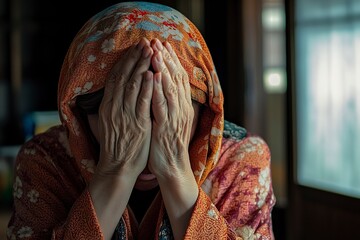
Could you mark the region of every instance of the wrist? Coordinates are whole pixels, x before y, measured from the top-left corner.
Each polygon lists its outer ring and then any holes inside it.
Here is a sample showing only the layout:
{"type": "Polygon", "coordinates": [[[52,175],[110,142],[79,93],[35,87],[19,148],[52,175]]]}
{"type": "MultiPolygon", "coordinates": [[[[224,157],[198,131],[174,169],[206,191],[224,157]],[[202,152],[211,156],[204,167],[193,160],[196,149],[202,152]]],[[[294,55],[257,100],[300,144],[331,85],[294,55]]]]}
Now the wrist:
{"type": "Polygon", "coordinates": [[[129,170],[127,172],[124,168],[124,170],[114,171],[109,171],[97,169],[94,174],[92,180],[93,181],[97,181],[109,184],[115,184],[113,185],[122,184],[126,182],[129,183],[135,183],[136,180],[139,174],[133,172],[129,170]]]}
{"type": "Polygon", "coordinates": [[[136,178],[132,177],[127,177],[124,175],[118,176],[104,175],[100,173],[96,174],[95,173],[89,184],[89,191],[94,194],[113,196],[120,195],[122,191],[129,192],[131,192],[135,184],[136,180],[136,178]]]}
{"type": "Polygon", "coordinates": [[[161,178],[157,179],[163,196],[167,198],[172,199],[175,201],[183,202],[184,201],[197,199],[199,189],[195,178],[192,172],[188,173],[188,171],[186,174],[182,174],[177,176],[173,175],[171,177],[165,178],[161,178]]]}
{"type": "Polygon", "coordinates": [[[99,224],[104,235],[106,239],[110,239],[119,220],[123,214],[125,210],[127,205],[133,188],[135,183],[136,179],[134,180],[131,178],[126,178],[126,176],[106,176],[99,174],[95,174],[89,184],[88,188],[93,204],[99,224]]]}
{"type": "Polygon", "coordinates": [[[127,180],[131,180],[136,181],[137,178],[141,172],[140,170],[130,168],[125,165],[119,166],[115,166],[112,164],[102,164],[99,162],[98,166],[97,166],[94,174],[94,178],[105,181],[110,180],[117,182],[127,180]]]}
{"type": "Polygon", "coordinates": [[[183,178],[189,177],[193,177],[193,174],[190,162],[189,152],[184,150],[181,154],[156,154],[152,156],[149,161],[153,163],[149,164],[150,170],[156,177],[159,181],[168,182],[173,182],[175,183],[182,180],[187,180],[183,178]]]}
{"type": "Polygon", "coordinates": [[[170,220],[171,226],[176,240],[177,239],[183,239],[185,233],[191,218],[193,211],[195,205],[199,195],[199,188],[196,181],[193,175],[191,177],[187,176],[184,176],[178,179],[174,179],[168,182],[159,181],[159,185],[166,210],[170,220]]]}

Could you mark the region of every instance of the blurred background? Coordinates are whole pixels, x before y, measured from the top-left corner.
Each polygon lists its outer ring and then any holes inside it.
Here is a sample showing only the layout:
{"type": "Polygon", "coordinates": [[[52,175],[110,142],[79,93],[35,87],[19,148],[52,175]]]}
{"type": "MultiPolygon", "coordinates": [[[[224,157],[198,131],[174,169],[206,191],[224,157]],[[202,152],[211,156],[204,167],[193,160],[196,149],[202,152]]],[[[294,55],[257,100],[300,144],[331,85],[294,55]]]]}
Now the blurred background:
{"type": "MultiPolygon", "coordinates": [[[[269,145],[272,153],[272,179],[277,202],[272,214],[275,239],[360,239],[360,123],[360,0],[232,0],[216,1],[194,0],[164,0],[155,2],[162,3],[178,9],[198,26],[210,48],[225,95],[225,118],[264,138],[269,145]]],[[[57,83],[61,65],[72,39],[84,23],[97,12],[119,1],[19,0],[0,0],[0,239],[5,238],[5,231],[12,205],[12,183],[14,159],[21,144],[32,136],[59,122],[56,101],[57,83]]]]}

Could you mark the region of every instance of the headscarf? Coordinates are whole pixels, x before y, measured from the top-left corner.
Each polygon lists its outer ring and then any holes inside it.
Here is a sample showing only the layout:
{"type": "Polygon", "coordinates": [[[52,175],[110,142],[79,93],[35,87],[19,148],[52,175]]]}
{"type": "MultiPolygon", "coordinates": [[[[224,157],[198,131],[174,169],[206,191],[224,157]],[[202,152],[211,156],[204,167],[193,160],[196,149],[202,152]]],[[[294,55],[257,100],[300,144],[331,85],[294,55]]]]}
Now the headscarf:
{"type": "Polygon", "coordinates": [[[218,161],[221,144],[224,123],[223,114],[223,97],[217,74],[207,46],[200,32],[190,20],[174,9],[160,4],[141,2],[127,2],[114,5],[102,11],[94,16],[83,26],[74,39],[66,55],[61,71],[58,88],[58,106],[63,126],[67,129],[71,151],[85,181],[89,181],[96,165],[96,156],[94,152],[87,128],[76,105],[76,96],[96,92],[104,87],[110,71],[119,58],[121,58],[129,47],[139,42],[141,38],[145,37],[149,40],[157,38],[161,41],[167,41],[172,45],[189,77],[192,99],[204,105],[195,134],[189,148],[192,169],[199,186],[203,183],[209,173],[214,167],[218,161]]]}

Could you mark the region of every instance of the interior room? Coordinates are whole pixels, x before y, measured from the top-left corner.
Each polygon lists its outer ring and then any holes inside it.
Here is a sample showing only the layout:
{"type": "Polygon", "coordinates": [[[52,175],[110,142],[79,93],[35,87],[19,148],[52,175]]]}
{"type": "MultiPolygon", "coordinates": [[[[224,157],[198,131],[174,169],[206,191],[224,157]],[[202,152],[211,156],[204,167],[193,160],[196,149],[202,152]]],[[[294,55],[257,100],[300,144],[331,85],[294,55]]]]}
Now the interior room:
{"type": "MultiPolygon", "coordinates": [[[[225,99],[224,105],[225,119],[247,129],[249,133],[261,136],[269,146],[271,153],[271,174],[276,203],[272,211],[272,222],[275,239],[360,239],[360,124],[360,39],[360,0],[236,0],[216,1],[194,0],[156,0],[150,2],[165,4],[176,9],[192,20],[203,35],[213,59],[225,99]]],[[[60,123],[57,106],[57,86],[61,67],[71,41],[84,23],[97,12],[122,0],[87,1],[0,0],[0,239],[6,239],[6,228],[12,212],[15,159],[22,144],[35,135],[44,132],[50,127],[60,123]]],[[[255,235],[247,239],[257,239],[255,235]]]]}

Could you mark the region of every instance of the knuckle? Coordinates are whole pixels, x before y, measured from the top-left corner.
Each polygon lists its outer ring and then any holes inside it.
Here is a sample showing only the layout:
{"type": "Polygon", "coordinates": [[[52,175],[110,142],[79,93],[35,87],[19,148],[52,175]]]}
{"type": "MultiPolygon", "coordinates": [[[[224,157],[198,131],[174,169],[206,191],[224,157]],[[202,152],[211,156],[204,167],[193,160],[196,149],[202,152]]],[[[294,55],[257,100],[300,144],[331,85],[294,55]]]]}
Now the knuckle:
{"type": "Polygon", "coordinates": [[[119,71],[112,71],[110,74],[109,80],[107,81],[112,82],[124,82],[122,81],[126,78],[125,74],[119,71]]]}
{"type": "Polygon", "coordinates": [[[182,82],[183,76],[182,72],[177,71],[174,75],[173,78],[175,81],[175,82],[179,83],[182,82]]]}
{"type": "Polygon", "coordinates": [[[178,70],[179,70],[179,68],[177,64],[173,61],[170,61],[169,64],[171,69],[178,70]]]}
{"type": "Polygon", "coordinates": [[[132,91],[136,89],[137,88],[137,84],[136,81],[130,81],[126,86],[126,90],[128,91],[132,91]]]}
{"type": "Polygon", "coordinates": [[[176,96],[178,92],[177,90],[177,86],[176,88],[175,84],[170,84],[168,87],[167,92],[168,94],[176,96]]]}
{"type": "Polygon", "coordinates": [[[165,52],[167,51],[163,52],[163,56],[165,61],[172,61],[172,59],[171,55],[167,52],[165,52]]]}
{"type": "Polygon", "coordinates": [[[116,74],[115,74],[112,72],[111,71],[109,78],[107,79],[107,83],[115,83],[116,79],[116,74]]]}
{"type": "MultiPolygon", "coordinates": [[[[125,88],[126,87],[126,83],[125,82],[121,82],[116,86],[115,93],[119,93],[119,91],[125,88]]],[[[119,97],[122,97],[120,94],[119,95],[119,97]]]]}
{"type": "Polygon", "coordinates": [[[143,114],[139,114],[137,118],[137,122],[136,120],[138,126],[143,126],[147,124],[150,120],[150,116],[149,118],[148,116],[143,114]]]}
{"type": "Polygon", "coordinates": [[[163,111],[167,111],[165,110],[169,107],[168,106],[166,99],[164,99],[160,102],[160,106],[163,111]]]}
{"type": "Polygon", "coordinates": [[[166,101],[165,98],[160,98],[162,99],[158,99],[158,100],[153,102],[158,109],[165,109],[166,105],[166,101]]]}
{"type": "Polygon", "coordinates": [[[148,105],[149,107],[150,103],[148,99],[143,97],[141,97],[138,99],[138,103],[139,107],[138,111],[142,112],[146,110],[145,109],[147,108],[148,105]]]}
{"type": "Polygon", "coordinates": [[[161,68],[161,72],[166,74],[170,73],[169,72],[168,68],[164,65],[162,65],[161,68]]]}

